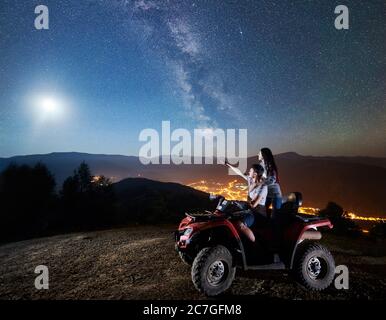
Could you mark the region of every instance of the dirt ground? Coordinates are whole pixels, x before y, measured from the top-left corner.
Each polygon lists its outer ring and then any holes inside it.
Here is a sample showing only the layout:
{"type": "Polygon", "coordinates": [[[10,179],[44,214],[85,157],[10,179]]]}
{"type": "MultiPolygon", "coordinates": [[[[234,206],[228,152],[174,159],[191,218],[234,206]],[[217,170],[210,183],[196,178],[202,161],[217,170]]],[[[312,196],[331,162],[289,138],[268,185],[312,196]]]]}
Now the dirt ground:
{"type": "MultiPolygon", "coordinates": [[[[121,229],[62,235],[13,243],[0,246],[0,299],[205,299],[193,286],[190,276],[190,267],[182,263],[174,250],[172,235],[173,227],[149,227],[138,226],[121,229]],[[34,270],[37,265],[46,265],[49,269],[49,290],[37,290],[34,286],[35,275],[34,270]]],[[[312,293],[302,288],[288,274],[278,271],[237,271],[235,280],[230,290],[219,298],[271,298],[305,300],[338,299],[336,300],[359,299],[386,299],[386,260],[385,243],[377,243],[366,240],[354,240],[328,235],[324,241],[332,251],[337,264],[348,265],[350,274],[348,291],[331,288],[322,293],[312,293]]]]}

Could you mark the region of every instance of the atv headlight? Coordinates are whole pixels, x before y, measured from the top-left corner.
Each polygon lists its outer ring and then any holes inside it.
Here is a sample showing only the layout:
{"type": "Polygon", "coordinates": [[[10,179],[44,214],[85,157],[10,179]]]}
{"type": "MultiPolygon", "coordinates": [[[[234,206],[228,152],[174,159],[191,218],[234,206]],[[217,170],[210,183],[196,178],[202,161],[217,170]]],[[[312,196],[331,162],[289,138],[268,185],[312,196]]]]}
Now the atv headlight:
{"type": "Polygon", "coordinates": [[[184,234],[182,235],[188,236],[192,233],[193,229],[194,228],[187,228],[184,230],[184,234]]]}

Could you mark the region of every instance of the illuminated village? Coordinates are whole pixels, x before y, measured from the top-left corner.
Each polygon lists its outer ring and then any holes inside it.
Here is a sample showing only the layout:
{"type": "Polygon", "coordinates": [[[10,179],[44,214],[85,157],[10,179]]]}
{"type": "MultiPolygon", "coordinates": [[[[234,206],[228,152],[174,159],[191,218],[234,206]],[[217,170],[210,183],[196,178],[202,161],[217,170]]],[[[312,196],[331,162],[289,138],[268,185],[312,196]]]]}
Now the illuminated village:
{"type": "MultiPolygon", "coordinates": [[[[198,190],[203,191],[209,193],[217,194],[221,195],[230,200],[245,200],[246,195],[247,185],[236,180],[232,180],[226,184],[202,180],[200,181],[191,183],[187,185],[198,190]]],[[[346,211],[344,214],[345,217],[352,220],[366,221],[371,222],[386,222],[386,218],[364,216],[351,212],[346,211]]],[[[299,210],[300,213],[312,215],[318,215],[320,209],[311,207],[301,207],[299,210]]]]}

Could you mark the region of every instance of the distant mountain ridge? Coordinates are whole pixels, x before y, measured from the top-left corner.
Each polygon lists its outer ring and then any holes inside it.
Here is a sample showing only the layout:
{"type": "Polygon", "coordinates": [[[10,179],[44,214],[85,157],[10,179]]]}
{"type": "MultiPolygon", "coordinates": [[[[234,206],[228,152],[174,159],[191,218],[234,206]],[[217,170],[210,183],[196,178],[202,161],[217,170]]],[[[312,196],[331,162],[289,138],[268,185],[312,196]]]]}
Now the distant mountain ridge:
{"type": "Polygon", "coordinates": [[[306,157],[310,159],[328,160],[335,161],[349,162],[352,163],[368,165],[374,166],[378,166],[384,168],[386,168],[386,157],[379,157],[357,156],[303,156],[293,152],[289,152],[287,153],[283,153],[276,156],[283,157],[288,157],[288,153],[289,155],[294,157],[298,156],[302,157],[306,157]]]}
{"type": "MultiPolygon", "coordinates": [[[[366,157],[355,157],[305,156],[292,152],[275,155],[279,170],[281,185],[284,193],[297,190],[303,192],[305,205],[324,207],[328,201],[335,201],[347,210],[353,210],[364,214],[381,215],[386,216],[386,204],[384,200],[386,196],[386,158],[366,157]]],[[[227,175],[227,169],[222,165],[161,165],[143,165],[136,156],[94,154],[71,152],[55,152],[48,154],[17,156],[8,158],[0,158],[0,171],[11,163],[32,165],[38,162],[44,163],[55,176],[59,188],[66,177],[72,174],[74,169],[83,161],[88,163],[93,173],[97,175],[103,175],[112,178],[115,183],[126,178],[142,177],[159,181],[186,184],[204,179],[218,181],[224,183],[237,177],[227,175]]],[[[251,164],[257,161],[257,157],[250,157],[247,162],[251,164]]]]}

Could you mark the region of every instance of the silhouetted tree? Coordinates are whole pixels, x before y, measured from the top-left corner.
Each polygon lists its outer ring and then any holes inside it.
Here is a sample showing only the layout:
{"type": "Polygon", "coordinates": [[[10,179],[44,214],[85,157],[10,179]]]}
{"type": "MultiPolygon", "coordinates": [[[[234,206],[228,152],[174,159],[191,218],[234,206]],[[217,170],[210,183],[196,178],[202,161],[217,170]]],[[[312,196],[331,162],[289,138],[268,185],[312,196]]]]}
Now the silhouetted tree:
{"type": "Polygon", "coordinates": [[[342,207],[336,203],[334,202],[329,202],[326,207],[320,211],[320,215],[322,216],[326,216],[326,217],[335,219],[337,218],[341,218],[343,215],[344,211],[342,207]]]}
{"type": "Polygon", "coordinates": [[[85,192],[90,191],[92,183],[92,177],[90,169],[88,165],[83,161],[80,165],[77,171],[77,174],[79,178],[79,182],[80,192],[85,192]]]}
{"type": "Polygon", "coordinates": [[[0,174],[0,199],[1,203],[0,218],[1,219],[0,226],[1,231],[0,238],[2,241],[26,238],[40,234],[48,230],[49,219],[55,204],[55,179],[44,164],[38,163],[33,167],[22,165],[11,164],[0,174]]]}
{"type": "Polygon", "coordinates": [[[360,235],[360,230],[358,225],[352,220],[344,216],[344,211],[342,207],[334,202],[329,202],[325,209],[320,210],[320,215],[323,216],[328,217],[335,227],[332,230],[334,233],[347,235],[356,236],[360,235]]]}
{"type": "Polygon", "coordinates": [[[118,188],[106,176],[93,176],[89,167],[86,163],[82,162],[72,175],[64,181],[58,197],[55,192],[55,179],[44,164],[39,163],[34,166],[12,164],[0,174],[0,242],[17,240],[63,232],[89,230],[115,226],[120,226],[130,223],[152,223],[178,222],[186,211],[208,209],[211,204],[206,193],[178,185],[158,182],[144,179],[135,179],[122,182],[118,188]]]}
{"type": "Polygon", "coordinates": [[[102,175],[100,176],[94,176],[92,179],[92,187],[97,189],[100,188],[104,189],[103,188],[111,185],[112,183],[110,179],[102,175]]]}
{"type": "Polygon", "coordinates": [[[75,171],[73,175],[69,177],[64,181],[61,193],[62,199],[62,207],[63,217],[66,217],[61,225],[68,225],[73,229],[77,230],[86,229],[91,229],[113,225],[114,196],[111,181],[104,176],[93,176],[88,165],[83,161],[75,171]]]}
{"type": "Polygon", "coordinates": [[[80,191],[80,186],[79,175],[75,172],[74,171],[74,175],[69,177],[68,178],[64,180],[61,193],[62,197],[67,198],[74,198],[80,191]]]}

